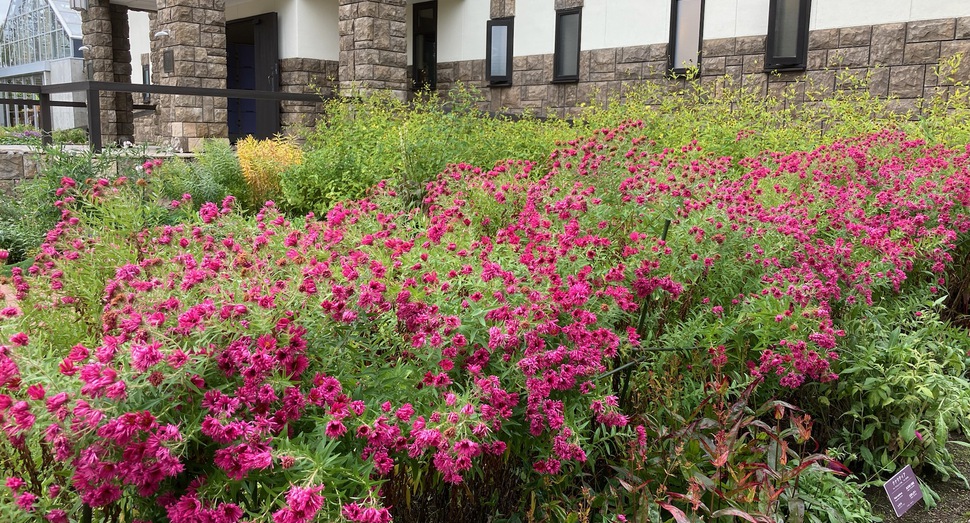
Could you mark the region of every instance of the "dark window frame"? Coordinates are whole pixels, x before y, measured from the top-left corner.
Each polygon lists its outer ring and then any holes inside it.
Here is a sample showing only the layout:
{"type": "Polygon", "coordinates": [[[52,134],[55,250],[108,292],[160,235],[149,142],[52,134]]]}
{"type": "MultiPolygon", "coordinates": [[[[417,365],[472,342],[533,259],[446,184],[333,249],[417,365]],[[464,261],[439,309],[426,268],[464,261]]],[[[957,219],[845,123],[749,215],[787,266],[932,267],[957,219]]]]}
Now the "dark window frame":
{"type": "Polygon", "coordinates": [[[776,33],[777,21],[777,5],[779,0],[769,0],[768,26],[766,38],[765,60],[764,69],[767,72],[802,71],[807,70],[808,44],[811,7],[811,0],[799,0],[799,13],[795,57],[779,57],[772,54],[778,37],[776,33]]]}
{"type": "Polygon", "coordinates": [[[438,30],[439,23],[438,14],[438,0],[423,0],[411,4],[412,12],[412,21],[411,26],[412,30],[411,41],[412,63],[412,90],[419,91],[425,89],[432,92],[437,91],[437,69],[438,65],[437,52],[438,30]],[[433,56],[434,62],[433,67],[429,67],[426,71],[427,78],[424,78],[425,82],[423,82],[417,66],[419,61],[417,56],[418,40],[427,35],[423,32],[419,33],[418,28],[419,11],[425,9],[433,9],[433,17],[435,25],[434,36],[435,40],[434,47],[431,52],[433,56]]]}
{"type": "Polygon", "coordinates": [[[486,76],[490,86],[508,86],[512,84],[513,39],[514,23],[514,17],[505,17],[487,20],[486,56],[485,63],[486,76]],[[506,43],[506,58],[507,70],[505,75],[497,76],[492,76],[492,59],[493,37],[492,28],[496,26],[504,26],[507,28],[506,43]]]}
{"type": "MultiPolygon", "coordinates": [[[[151,85],[150,64],[142,64],[142,83],[145,85],[151,85]]],[[[147,93],[142,93],[142,101],[146,104],[150,103],[151,98],[151,94],[146,92],[147,93]]]]}
{"type": "MultiPolygon", "coordinates": [[[[679,67],[674,63],[677,38],[678,16],[678,3],[682,0],[671,0],[671,6],[670,41],[668,47],[668,73],[673,77],[685,77],[689,69],[684,67],[679,67]]],[[[698,52],[696,60],[696,71],[700,71],[703,52],[703,36],[705,9],[706,0],[700,0],[701,4],[699,25],[698,32],[698,52]]]]}
{"type": "Polygon", "coordinates": [[[553,83],[575,83],[579,81],[582,27],[582,7],[573,7],[575,8],[560,9],[556,11],[555,44],[553,62],[553,83]],[[579,20],[576,38],[576,74],[568,75],[562,73],[561,69],[560,58],[564,51],[562,19],[571,15],[579,15],[579,20]]]}

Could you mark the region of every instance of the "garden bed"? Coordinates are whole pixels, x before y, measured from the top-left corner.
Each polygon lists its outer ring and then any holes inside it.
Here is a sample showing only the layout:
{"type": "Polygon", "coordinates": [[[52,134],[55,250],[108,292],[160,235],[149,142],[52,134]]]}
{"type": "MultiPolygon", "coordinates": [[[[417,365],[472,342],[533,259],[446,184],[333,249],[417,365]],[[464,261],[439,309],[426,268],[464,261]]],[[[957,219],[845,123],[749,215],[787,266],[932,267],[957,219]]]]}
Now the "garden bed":
{"type": "Polygon", "coordinates": [[[769,521],[781,518],[862,523],[875,517],[858,478],[873,486],[907,464],[923,477],[964,471],[967,454],[947,451],[950,436],[970,430],[969,334],[959,325],[970,257],[970,151],[954,105],[916,126],[891,114],[876,120],[877,100],[833,98],[816,114],[743,97],[721,103],[693,90],[675,96],[645,91],[620,104],[595,108],[571,127],[555,122],[481,122],[473,111],[445,113],[432,105],[406,112],[386,99],[332,107],[329,119],[300,149],[284,141],[241,141],[238,156],[224,144],[212,144],[191,164],[175,159],[107,163],[66,155],[27,185],[19,220],[2,222],[26,260],[10,269],[15,302],[0,311],[0,379],[2,516],[15,523],[43,515],[54,523],[89,510],[96,520],[309,522],[315,520],[443,522],[478,514],[483,521],[769,521]]]}

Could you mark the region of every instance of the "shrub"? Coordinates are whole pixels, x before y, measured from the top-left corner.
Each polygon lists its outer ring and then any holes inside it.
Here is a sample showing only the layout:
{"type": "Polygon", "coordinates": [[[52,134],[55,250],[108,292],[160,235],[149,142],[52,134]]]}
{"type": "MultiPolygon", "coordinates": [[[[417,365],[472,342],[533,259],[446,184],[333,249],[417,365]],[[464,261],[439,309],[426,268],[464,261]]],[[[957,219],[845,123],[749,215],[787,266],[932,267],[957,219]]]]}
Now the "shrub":
{"type": "Polygon", "coordinates": [[[186,161],[178,157],[167,158],[150,173],[156,180],[154,186],[164,200],[181,200],[185,194],[191,195],[191,203],[197,211],[206,202],[220,202],[227,196],[231,195],[237,198],[240,202],[248,204],[252,199],[249,189],[234,151],[226,140],[207,140],[201,150],[192,161],[186,161]]]}
{"type": "Polygon", "coordinates": [[[527,116],[515,121],[504,118],[489,118],[477,108],[481,94],[458,85],[444,100],[432,95],[407,106],[386,94],[372,94],[357,100],[332,100],[326,103],[326,116],[307,138],[307,163],[288,172],[281,181],[286,205],[294,213],[325,212],[337,201],[362,197],[371,186],[386,179],[398,194],[407,209],[421,205],[425,185],[452,162],[461,162],[487,168],[507,159],[542,161],[556,141],[574,136],[575,132],[563,120],[541,121],[527,116]]]}
{"type": "Polygon", "coordinates": [[[298,146],[288,140],[281,138],[262,140],[256,140],[251,135],[236,142],[237,154],[242,172],[247,184],[251,199],[250,203],[258,208],[262,202],[279,197],[281,174],[289,168],[302,163],[302,153],[298,146]]]}
{"type": "Polygon", "coordinates": [[[26,180],[15,188],[14,199],[0,198],[0,247],[9,253],[8,262],[19,262],[32,256],[49,230],[53,228],[59,219],[60,214],[54,203],[61,199],[61,187],[63,179],[67,178],[87,188],[97,179],[116,179],[119,174],[144,161],[143,151],[136,149],[107,149],[101,154],[96,155],[87,151],[69,151],[59,147],[43,148],[37,177],[26,180]]]}
{"type": "Polygon", "coordinates": [[[856,465],[868,477],[884,479],[909,464],[915,469],[928,468],[945,478],[954,476],[967,485],[967,480],[955,465],[946,446],[952,432],[970,434],[970,382],[967,378],[967,349],[970,338],[965,330],[952,327],[939,319],[938,308],[945,296],[933,303],[923,303],[912,298],[888,301],[868,308],[861,316],[850,322],[850,338],[855,347],[845,351],[840,366],[840,380],[822,387],[818,395],[825,412],[838,419],[832,423],[835,432],[832,442],[844,454],[847,464],[856,465]]]}

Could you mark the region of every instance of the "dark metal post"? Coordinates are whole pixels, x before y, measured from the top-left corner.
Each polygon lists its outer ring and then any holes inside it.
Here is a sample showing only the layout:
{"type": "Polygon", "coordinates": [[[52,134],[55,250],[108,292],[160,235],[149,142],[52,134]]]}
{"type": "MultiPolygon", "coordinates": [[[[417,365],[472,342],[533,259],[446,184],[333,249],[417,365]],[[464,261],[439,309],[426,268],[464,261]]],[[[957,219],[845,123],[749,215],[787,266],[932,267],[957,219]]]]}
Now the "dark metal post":
{"type": "Polygon", "coordinates": [[[40,113],[40,125],[42,133],[42,145],[49,146],[52,144],[52,128],[53,124],[52,119],[52,112],[50,102],[50,95],[46,93],[39,93],[40,113]]]}
{"type": "Polygon", "coordinates": [[[101,123],[99,89],[88,88],[87,91],[87,109],[88,113],[87,117],[89,137],[91,148],[93,152],[98,153],[102,151],[103,145],[101,130],[101,123]]]}

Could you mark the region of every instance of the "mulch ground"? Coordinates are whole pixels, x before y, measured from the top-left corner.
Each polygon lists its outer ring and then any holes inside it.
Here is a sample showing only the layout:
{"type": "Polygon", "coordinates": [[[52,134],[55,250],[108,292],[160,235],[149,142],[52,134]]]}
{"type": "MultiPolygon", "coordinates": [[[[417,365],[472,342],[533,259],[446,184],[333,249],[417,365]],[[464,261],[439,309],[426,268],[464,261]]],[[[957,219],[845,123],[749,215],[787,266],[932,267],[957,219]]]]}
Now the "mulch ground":
{"type": "MultiPolygon", "coordinates": [[[[872,503],[874,512],[881,517],[885,523],[970,523],[970,493],[959,479],[953,479],[946,481],[934,476],[920,477],[941,497],[935,507],[929,510],[923,502],[919,502],[900,518],[896,516],[883,488],[873,488],[866,491],[868,499],[872,503]]],[[[950,449],[958,468],[966,477],[970,478],[970,449],[951,444],[950,449]]]]}

